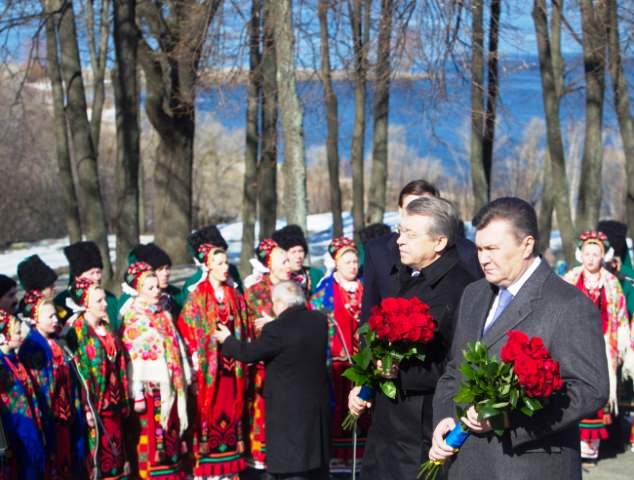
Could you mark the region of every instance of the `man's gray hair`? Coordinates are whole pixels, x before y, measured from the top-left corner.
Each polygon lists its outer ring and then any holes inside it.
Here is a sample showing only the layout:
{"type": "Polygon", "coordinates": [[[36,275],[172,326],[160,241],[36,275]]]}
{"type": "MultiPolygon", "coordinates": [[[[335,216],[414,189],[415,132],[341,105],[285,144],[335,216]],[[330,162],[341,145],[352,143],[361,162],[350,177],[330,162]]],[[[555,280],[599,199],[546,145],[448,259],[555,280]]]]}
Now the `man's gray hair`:
{"type": "Polygon", "coordinates": [[[440,236],[446,237],[448,242],[447,247],[454,245],[458,231],[459,219],[455,208],[452,203],[445,199],[438,197],[429,197],[425,196],[413,200],[406,205],[406,214],[411,215],[427,216],[432,219],[429,235],[436,238],[440,236]]]}
{"type": "Polygon", "coordinates": [[[295,282],[290,280],[288,281],[283,281],[273,286],[271,294],[272,301],[278,300],[282,303],[287,306],[287,308],[298,305],[303,305],[306,301],[303,289],[295,282]]]}

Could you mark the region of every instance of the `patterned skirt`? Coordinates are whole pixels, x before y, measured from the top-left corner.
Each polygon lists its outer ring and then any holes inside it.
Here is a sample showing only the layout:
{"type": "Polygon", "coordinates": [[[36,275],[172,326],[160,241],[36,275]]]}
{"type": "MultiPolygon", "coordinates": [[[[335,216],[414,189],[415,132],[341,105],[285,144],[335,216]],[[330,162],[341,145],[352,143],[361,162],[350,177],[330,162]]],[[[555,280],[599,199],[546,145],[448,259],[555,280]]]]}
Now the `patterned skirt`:
{"type": "Polygon", "coordinates": [[[263,363],[258,363],[250,368],[250,379],[247,399],[246,420],[248,427],[248,445],[247,449],[249,453],[248,462],[250,467],[260,470],[266,469],[266,446],[265,423],[265,400],[263,394],[263,389],[265,377],[265,371],[263,363]]]}

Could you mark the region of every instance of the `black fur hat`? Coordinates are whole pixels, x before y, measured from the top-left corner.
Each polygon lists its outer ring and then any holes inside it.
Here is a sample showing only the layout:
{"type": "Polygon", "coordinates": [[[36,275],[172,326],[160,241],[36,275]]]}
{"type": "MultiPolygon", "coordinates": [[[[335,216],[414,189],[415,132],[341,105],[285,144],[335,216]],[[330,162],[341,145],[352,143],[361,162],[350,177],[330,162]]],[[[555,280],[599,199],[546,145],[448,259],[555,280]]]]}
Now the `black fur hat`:
{"type": "Polygon", "coordinates": [[[0,297],[2,297],[7,293],[13,288],[17,286],[17,284],[12,278],[2,274],[0,274],[0,297]]]}
{"type": "Polygon", "coordinates": [[[71,278],[79,277],[85,272],[93,268],[103,268],[102,258],[99,250],[96,244],[92,241],[81,241],[72,244],[64,248],[63,251],[69,263],[70,269],[70,274],[71,278]]]}
{"type": "Polygon", "coordinates": [[[38,255],[33,255],[23,260],[18,266],[17,270],[20,283],[22,287],[25,291],[38,290],[42,290],[53,285],[58,277],[54,270],[44,263],[38,255]]]}
{"type": "Polygon", "coordinates": [[[293,247],[297,246],[301,246],[307,254],[308,252],[308,245],[302,229],[298,225],[290,224],[274,232],[272,238],[279,246],[285,250],[288,250],[293,247]]]}
{"type": "Polygon", "coordinates": [[[621,222],[610,220],[603,220],[598,223],[597,230],[604,233],[608,238],[611,247],[613,248],[615,255],[623,259],[625,258],[626,249],[627,225],[621,222]]]}
{"type": "Polygon", "coordinates": [[[150,265],[155,270],[164,266],[172,266],[171,260],[168,254],[164,250],[154,243],[150,243],[148,244],[141,244],[136,246],[130,253],[128,257],[128,263],[131,264],[138,261],[144,262],[150,265]]]}
{"type": "Polygon", "coordinates": [[[190,234],[187,239],[189,247],[190,247],[192,256],[196,257],[200,245],[207,243],[213,244],[215,246],[220,247],[224,250],[228,250],[228,245],[216,225],[212,224],[204,227],[190,234]]]}
{"type": "Polygon", "coordinates": [[[381,237],[390,233],[391,233],[391,227],[383,223],[374,223],[365,227],[359,231],[360,241],[364,244],[370,240],[381,237]]]}

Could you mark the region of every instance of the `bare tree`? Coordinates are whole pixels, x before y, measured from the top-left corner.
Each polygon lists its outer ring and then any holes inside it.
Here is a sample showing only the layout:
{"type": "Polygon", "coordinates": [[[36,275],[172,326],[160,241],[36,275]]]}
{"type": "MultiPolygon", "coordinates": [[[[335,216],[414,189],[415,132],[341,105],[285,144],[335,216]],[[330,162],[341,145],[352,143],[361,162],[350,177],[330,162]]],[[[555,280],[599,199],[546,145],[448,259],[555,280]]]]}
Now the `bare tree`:
{"type": "Polygon", "coordinates": [[[245,132],[246,136],[245,163],[243,190],[242,221],[242,246],[240,260],[240,274],[246,276],[249,272],[250,265],[249,260],[252,254],[252,247],[255,242],[255,224],[257,208],[257,201],[258,181],[257,176],[259,135],[258,108],[261,91],[261,79],[260,64],[261,60],[260,47],[260,28],[262,8],[262,0],[252,0],[251,17],[249,23],[249,75],[247,93],[246,126],[245,132]]]}
{"type": "Polygon", "coordinates": [[[545,0],[534,0],[532,15],[536,33],[540,66],[540,74],[542,86],[548,148],[547,157],[550,161],[552,184],[552,195],[558,224],[562,239],[564,253],[567,262],[571,264],[574,258],[574,229],[571,212],[569,192],[567,182],[565,157],[562,138],[559,113],[562,88],[562,63],[560,50],[561,16],[563,5],[563,0],[553,0],[552,43],[548,29],[547,12],[545,0]]]}
{"type": "Polygon", "coordinates": [[[333,237],[343,236],[342,204],[341,191],[339,180],[338,123],[338,110],[337,97],[332,84],[329,45],[328,16],[329,0],[319,0],[318,9],[320,28],[321,71],[327,115],[327,154],[329,175],[331,208],[333,220],[333,237]]]}
{"type": "Polygon", "coordinates": [[[138,34],[135,21],[136,7],[136,0],[118,0],[113,3],[113,32],[116,66],[112,71],[112,83],[114,91],[116,118],[117,156],[117,214],[115,218],[116,248],[116,277],[122,278],[127,265],[128,252],[139,242],[139,179],[140,147],[139,106],[137,79],[137,44],[138,34]]]}
{"type": "Polygon", "coordinates": [[[276,76],[279,95],[279,103],[284,139],[284,195],[285,211],[287,222],[298,225],[305,231],[307,212],[306,176],[303,130],[303,110],[297,94],[295,75],[294,40],[291,0],[273,0],[274,30],[277,72],[276,76]]]}
{"type": "Polygon", "coordinates": [[[609,68],[614,94],[614,104],[617,115],[625,156],[626,181],[626,219],[631,231],[634,227],[634,121],[631,114],[627,80],[625,76],[621,52],[618,18],[618,6],[616,0],[606,0],[607,16],[607,35],[609,68]]]}
{"type": "Polygon", "coordinates": [[[605,6],[603,0],[580,0],[581,18],[583,37],[583,50],[585,77],[586,109],[585,136],[582,169],[583,173],[579,187],[579,199],[576,223],[580,230],[594,228],[599,220],[601,201],[601,181],[603,149],[602,131],[603,121],[603,110],[605,83],[605,51],[606,43],[604,22],[605,18],[605,6]]]}
{"type": "Polygon", "coordinates": [[[195,115],[196,81],[204,43],[208,29],[218,10],[222,0],[208,0],[202,1],[189,0],[177,2],[159,1],[155,2],[145,1],[137,4],[137,21],[140,33],[138,58],[145,74],[146,93],[145,107],[149,120],[159,136],[154,175],[155,198],[154,205],[154,221],[155,239],[170,255],[174,263],[185,263],[188,259],[186,239],[191,230],[192,214],[192,179],[195,115]]]}

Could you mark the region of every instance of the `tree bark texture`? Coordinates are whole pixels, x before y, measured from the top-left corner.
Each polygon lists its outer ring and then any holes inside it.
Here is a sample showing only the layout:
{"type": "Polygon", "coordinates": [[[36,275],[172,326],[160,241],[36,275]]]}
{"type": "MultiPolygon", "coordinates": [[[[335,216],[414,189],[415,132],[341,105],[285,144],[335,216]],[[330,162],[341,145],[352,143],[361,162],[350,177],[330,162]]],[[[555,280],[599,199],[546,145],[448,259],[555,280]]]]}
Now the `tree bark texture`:
{"type": "Polygon", "coordinates": [[[614,100],[625,156],[625,166],[627,179],[626,192],[626,221],[629,227],[630,236],[634,228],[634,120],[631,114],[627,80],[625,76],[620,47],[620,37],[618,23],[618,8],[616,0],[607,0],[606,5],[607,10],[608,50],[609,69],[614,93],[614,100]]]}
{"type": "MultiPolygon", "coordinates": [[[[552,54],[559,52],[559,44],[551,46],[551,40],[548,31],[547,10],[545,0],[534,0],[532,15],[535,27],[538,49],[546,126],[548,153],[551,163],[552,193],[558,225],[562,239],[564,254],[568,264],[572,264],[574,257],[575,233],[571,212],[569,191],[567,183],[565,159],[560,123],[559,113],[561,93],[561,85],[557,75],[561,74],[560,63],[556,63],[552,54]]],[[[560,2],[559,6],[564,7],[560,2]]]]}
{"type": "Polygon", "coordinates": [[[472,24],[471,91],[471,123],[470,154],[471,174],[474,198],[474,212],[476,212],[486,204],[488,200],[487,194],[489,187],[483,161],[483,143],[485,114],[484,105],[484,30],[483,26],[484,16],[484,0],[472,0],[472,24]]]}
{"type": "Polygon", "coordinates": [[[56,9],[51,7],[51,2],[42,2],[46,13],[46,40],[47,70],[52,89],[53,112],[56,148],[56,154],[60,183],[64,198],[65,210],[65,221],[66,229],[70,242],[74,243],[81,240],[81,226],[77,195],[72,168],[67,121],[64,106],[64,89],[60,69],[60,63],[58,50],[57,27],[59,20],[59,14],[52,12],[56,9]]]}
{"type": "Polygon", "coordinates": [[[247,95],[245,153],[245,165],[243,189],[242,220],[242,246],[240,260],[240,274],[244,277],[250,273],[250,260],[255,240],[255,225],[257,209],[257,201],[258,181],[257,177],[259,137],[258,106],[261,92],[260,53],[260,46],[261,0],[252,0],[251,18],[249,24],[249,78],[247,90],[247,95]]]}
{"type": "Polygon", "coordinates": [[[491,0],[490,7],[489,41],[488,48],[487,73],[487,93],[485,123],[482,150],[483,148],[482,159],[483,167],[485,175],[487,190],[487,201],[491,196],[491,185],[496,122],[496,111],[498,92],[498,43],[500,23],[501,5],[501,0],[491,0]]]}
{"type": "Polygon", "coordinates": [[[601,180],[603,153],[602,128],[603,122],[603,110],[605,83],[605,30],[604,26],[605,10],[602,0],[595,1],[589,0],[580,0],[580,4],[583,36],[583,54],[584,62],[586,103],[586,113],[584,147],[582,162],[582,173],[579,188],[579,201],[577,215],[577,226],[580,231],[595,228],[599,219],[601,203],[601,180]]]}
{"type": "Polygon", "coordinates": [[[341,190],[339,181],[338,122],[338,106],[337,97],[332,85],[329,44],[328,18],[329,0],[319,0],[318,9],[320,28],[321,73],[324,92],[327,117],[327,159],[330,183],[330,199],[333,222],[333,239],[343,235],[342,205],[341,190]]]}
{"type": "Polygon", "coordinates": [[[391,73],[390,54],[392,23],[394,4],[393,0],[381,0],[381,14],[379,30],[374,99],[374,106],[373,149],[371,179],[369,194],[367,222],[371,223],[382,222],[385,209],[388,170],[389,94],[391,73]]]}
{"type": "Polygon", "coordinates": [[[294,52],[294,37],[292,19],[292,9],[291,0],[277,0],[273,2],[274,26],[277,71],[276,76],[279,95],[279,104],[283,131],[284,145],[284,199],[286,219],[289,224],[296,224],[306,231],[307,204],[306,185],[306,169],[304,151],[303,124],[303,109],[300,103],[296,88],[294,52]]]}
{"type": "Polygon", "coordinates": [[[117,213],[114,226],[117,238],[116,249],[116,278],[123,278],[127,264],[128,253],[139,243],[139,180],[140,148],[139,105],[137,81],[137,33],[135,21],[135,0],[119,0],[113,3],[113,33],[116,67],[112,71],[112,81],[114,93],[116,117],[117,157],[116,175],[117,179],[117,213]]]}
{"type": "Polygon", "coordinates": [[[60,12],[59,40],[61,49],[61,68],[66,90],[67,105],[66,109],[67,117],[71,134],[79,188],[80,211],[82,222],[82,230],[86,238],[95,242],[100,250],[103,264],[103,281],[105,286],[110,286],[112,278],[112,271],[107,240],[107,224],[103,206],[97,166],[97,154],[94,148],[89,120],[87,114],[87,106],[77,39],[75,17],[71,1],[63,1],[60,12]]]}
{"type": "Polygon", "coordinates": [[[277,134],[278,112],[278,92],[276,76],[276,51],[274,33],[275,18],[273,14],[273,3],[277,0],[264,0],[263,13],[262,57],[261,64],[262,79],[261,118],[262,138],[258,171],[258,202],[259,224],[259,239],[270,238],[276,227],[278,197],[277,196],[277,134]]]}

